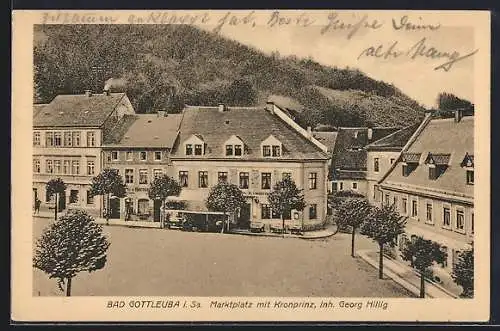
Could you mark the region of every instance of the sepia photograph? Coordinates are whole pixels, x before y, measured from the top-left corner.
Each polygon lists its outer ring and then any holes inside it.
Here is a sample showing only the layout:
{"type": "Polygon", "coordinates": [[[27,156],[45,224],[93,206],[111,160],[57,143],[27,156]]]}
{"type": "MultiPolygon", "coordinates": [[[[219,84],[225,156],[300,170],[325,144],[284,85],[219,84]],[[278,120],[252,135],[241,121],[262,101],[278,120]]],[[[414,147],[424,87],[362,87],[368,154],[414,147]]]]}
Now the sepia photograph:
{"type": "MultiPolygon", "coordinates": [[[[467,315],[488,317],[489,265],[489,199],[475,209],[478,182],[482,193],[489,189],[489,135],[476,135],[489,129],[489,85],[478,85],[478,75],[491,72],[479,64],[489,64],[489,35],[477,36],[490,25],[488,12],[447,12],[266,10],[85,12],[55,10],[23,12],[30,21],[22,30],[30,39],[13,51],[22,49],[27,87],[13,74],[13,92],[24,106],[12,110],[24,119],[13,147],[22,157],[26,173],[16,172],[23,193],[13,198],[24,219],[14,226],[13,237],[23,231],[23,290],[33,301],[54,300],[69,306],[72,300],[95,298],[97,310],[142,310],[196,315],[196,311],[233,320],[253,311],[254,319],[272,320],[276,311],[275,318],[309,319],[337,320],[337,314],[393,310],[399,301],[425,305],[442,300],[463,309],[477,300],[478,277],[483,286],[481,312],[467,315]],[[475,261],[487,262],[479,274],[475,261]],[[468,16],[464,26],[455,18],[468,16]]],[[[400,320],[395,312],[382,318],[400,320]]],[[[449,319],[444,307],[441,318],[449,319]]]]}

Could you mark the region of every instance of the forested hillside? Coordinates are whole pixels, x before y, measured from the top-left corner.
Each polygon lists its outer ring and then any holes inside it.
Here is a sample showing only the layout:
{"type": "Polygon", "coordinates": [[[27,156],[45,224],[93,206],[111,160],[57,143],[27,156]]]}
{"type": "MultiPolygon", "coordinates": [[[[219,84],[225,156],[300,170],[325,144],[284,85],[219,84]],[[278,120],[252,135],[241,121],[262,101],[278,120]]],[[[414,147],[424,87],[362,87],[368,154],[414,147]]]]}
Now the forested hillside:
{"type": "Polygon", "coordinates": [[[389,126],[415,123],[423,117],[423,108],[392,85],[372,79],[358,70],[327,67],[308,59],[266,54],[237,42],[187,25],[43,25],[35,28],[35,79],[36,89],[35,102],[49,103],[55,95],[65,93],[82,93],[86,88],[100,92],[109,78],[114,78],[112,90],[127,92],[136,110],[141,113],[155,112],[159,109],[165,109],[171,112],[179,112],[184,104],[215,105],[220,102],[230,105],[246,106],[263,104],[271,94],[292,99],[303,107],[296,118],[301,124],[314,126],[321,124],[337,126],[374,124],[389,126]]]}

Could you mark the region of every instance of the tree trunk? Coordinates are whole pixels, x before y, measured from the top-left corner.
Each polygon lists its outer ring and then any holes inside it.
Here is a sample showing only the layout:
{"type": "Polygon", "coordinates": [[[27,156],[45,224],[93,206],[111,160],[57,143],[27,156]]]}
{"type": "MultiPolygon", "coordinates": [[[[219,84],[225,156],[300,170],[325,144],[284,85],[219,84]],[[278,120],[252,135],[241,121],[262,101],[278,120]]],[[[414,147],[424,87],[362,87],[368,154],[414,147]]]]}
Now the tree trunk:
{"type": "Polygon", "coordinates": [[[352,227],[352,231],[351,246],[351,255],[354,259],[355,255],[355,234],[356,228],[354,227],[352,227]]]}
{"type": "Polygon", "coordinates": [[[225,211],[223,215],[223,220],[221,229],[221,233],[224,233],[225,224],[226,220],[226,216],[225,211]]]}
{"type": "Polygon", "coordinates": [[[383,279],[383,244],[379,244],[379,279],[383,279]]]}
{"type": "Polygon", "coordinates": [[[58,209],[58,195],[59,194],[55,193],[55,209],[54,207],[55,212],[54,213],[55,221],[57,221],[58,209]]]}
{"type": "Polygon", "coordinates": [[[420,298],[425,298],[425,281],[424,272],[421,271],[420,276],[420,298]]]}
{"type": "Polygon", "coordinates": [[[106,215],[105,214],[106,221],[106,225],[109,225],[110,208],[110,193],[107,193],[107,198],[106,215]]]}
{"type": "Polygon", "coordinates": [[[285,237],[285,219],[282,213],[282,233],[284,239],[285,237]]]}
{"type": "Polygon", "coordinates": [[[71,286],[72,278],[68,278],[67,281],[66,292],[66,296],[71,296],[71,286]]]}

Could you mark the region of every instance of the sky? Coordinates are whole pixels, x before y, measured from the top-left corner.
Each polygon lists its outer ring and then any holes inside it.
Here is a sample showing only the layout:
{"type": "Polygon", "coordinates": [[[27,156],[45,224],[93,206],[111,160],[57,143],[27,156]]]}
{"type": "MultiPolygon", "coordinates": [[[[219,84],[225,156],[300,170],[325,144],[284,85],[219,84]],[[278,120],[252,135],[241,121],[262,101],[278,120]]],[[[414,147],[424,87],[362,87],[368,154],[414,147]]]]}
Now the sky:
{"type": "Polygon", "coordinates": [[[201,25],[202,29],[211,30],[223,23],[218,33],[226,37],[254,47],[266,53],[277,52],[282,56],[294,55],[300,58],[310,58],[322,64],[330,66],[357,68],[372,78],[394,84],[400,90],[426,107],[435,107],[438,93],[448,92],[474,102],[474,61],[478,53],[455,62],[447,71],[442,68],[433,69],[449,61],[455,51],[455,57],[467,55],[476,50],[482,52],[474,43],[474,28],[465,22],[461,17],[420,13],[415,13],[332,11],[312,11],[306,12],[282,11],[277,14],[270,11],[254,13],[249,20],[247,12],[233,12],[224,20],[226,12],[220,13],[211,21],[217,23],[201,25]],[[361,27],[355,31],[345,25],[362,22],[361,27]],[[385,52],[394,44],[393,52],[384,58],[385,52]],[[289,18],[291,23],[278,25],[278,18],[282,19],[282,23],[289,18]],[[230,24],[232,16],[240,21],[230,24]],[[419,49],[423,55],[414,55],[419,49]],[[396,52],[401,54],[397,56],[389,55],[396,52]],[[296,22],[302,13],[302,20],[296,22]],[[304,23],[307,17],[310,23],[304,23]],[[242,20],[247,16],[247,22],[242,20]],[[343,21],[345,29],[341,26],[343,21]]]}

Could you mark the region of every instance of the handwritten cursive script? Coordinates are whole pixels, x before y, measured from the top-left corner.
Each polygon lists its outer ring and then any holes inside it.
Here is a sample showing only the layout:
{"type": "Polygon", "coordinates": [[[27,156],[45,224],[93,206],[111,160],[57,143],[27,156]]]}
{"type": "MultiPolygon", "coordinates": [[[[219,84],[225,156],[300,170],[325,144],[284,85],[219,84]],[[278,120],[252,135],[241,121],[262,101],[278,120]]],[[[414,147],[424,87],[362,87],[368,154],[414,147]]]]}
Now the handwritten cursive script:
{"type": "Polygon", "coordinates": [[[412,60],[419,58],[428,58],[434,60],[445,60],[445,62],[434,67],[434,70],[439,70],[441,69],[447,72],[458,62],[470,57],[477,53],[478,49],[475,50],[463,55],[459,52],[455,50],[449,51],[444,51],[432,46],[429,46],[425,37],[407,49],[401,48],[398,41],[391,42],[389,46],[385,47],[381,44],[365,48],[358,56],[358,60],[364,57],[370,57],[381,58],[387,60],[398,58],[404,56],[412,60]]]}
{"type": "Polygon", "coordinates": [[[346,22],[338,18],[338,13],[332,13],[328,15],[328,23],[321,29],[320,33],[323,34],[329,31],[336,30],[343,30],[347,31],[347,39],[350,39],[361,29],[377,30],[383,26],[384,24],[375,19],[373,20],[369,20],[367,15],[365,15],[353,22],[346,22]]]}

